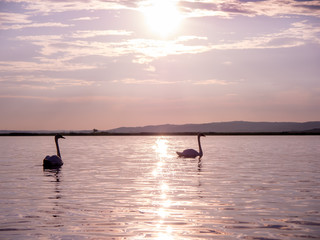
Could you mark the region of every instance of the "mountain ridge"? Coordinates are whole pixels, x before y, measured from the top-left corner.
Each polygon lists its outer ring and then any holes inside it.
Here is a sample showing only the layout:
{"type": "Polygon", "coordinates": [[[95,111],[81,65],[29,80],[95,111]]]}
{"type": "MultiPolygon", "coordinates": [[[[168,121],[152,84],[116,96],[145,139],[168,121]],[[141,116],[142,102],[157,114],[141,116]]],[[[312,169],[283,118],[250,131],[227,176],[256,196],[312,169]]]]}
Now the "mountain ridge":
{"type": "Polygon", "coordinates": [[[106,132],[113,133],[128,133],[132,134],[137,133],[167,133],[190,132],[212,132],[221,133],[225,132],[236,133],[242,133],[246,132],[250,133],[257,132],[264,132],[268,133],[275,132],[285,132],[304,131],[308,131],[320,128],[320,121],[296,122],[261,122],[239,121],[230,121],[228,122],[216,122],[197,124],[185,124],[179,125],[173,124],[151,125],[144,126],[140,127],[121,127],[108,130],[106,132]]]}
{"type": "Polygon", "coordinates": [[[263,134],[320,134],[320,121],[296,122],[262,122],[240,121],[230,121],[228,122],[216,122],[197,124],[193,123],[180,125],[176,124],[148,125],[139,127],[121,127],[108,130],[99,130],[95,129],[91,130],[0,130],[0,136],[7,136],[42,135],[52,135],[57,133],[61,133],[69,135],[137,135],[144,134],[148,135],[161,134],[193,134],[199,132],[204,132],[208,134],[256,134],[254,133],[263,134]]]}

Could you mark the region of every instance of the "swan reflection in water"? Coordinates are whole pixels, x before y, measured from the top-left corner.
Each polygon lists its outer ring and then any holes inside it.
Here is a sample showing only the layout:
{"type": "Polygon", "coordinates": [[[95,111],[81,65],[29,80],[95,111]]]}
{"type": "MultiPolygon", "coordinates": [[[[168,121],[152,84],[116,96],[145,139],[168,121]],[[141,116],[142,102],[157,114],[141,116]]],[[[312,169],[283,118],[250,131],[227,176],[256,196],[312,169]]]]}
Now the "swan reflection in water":
{"type": "MultiPolygon", "coordinates": [[[[60,227],[64,225],[60,222],[61,217],[64,213],[64,211],[61,205],[62,194],[61,193],[61,173],[59,168],[52,169],[48,169],[44,168],[43,171],[45,177],[53,180],[47,181],[48,188],[50,184],[52,188],[53,186],[52,193],[48,196],[47,200],[47,204],[43,205],[44,209],[43,212],[47,213],[47,214],[52,216],[55,220],[54,219],[54,224],[56,227],[60,227]],[[54,186],[51,185],[54,184],[54,186]]],[[[52,220],[51,220],[46,224],[52,224],[52,220]]]]}
{"type": "Polygon", "coordinates": [[[43,171],[45,175],[45,176],[49,177],[53,177],[55,180],[55,182],[60,182],[60,168],[45,168],[44,166],[43,171]]]}

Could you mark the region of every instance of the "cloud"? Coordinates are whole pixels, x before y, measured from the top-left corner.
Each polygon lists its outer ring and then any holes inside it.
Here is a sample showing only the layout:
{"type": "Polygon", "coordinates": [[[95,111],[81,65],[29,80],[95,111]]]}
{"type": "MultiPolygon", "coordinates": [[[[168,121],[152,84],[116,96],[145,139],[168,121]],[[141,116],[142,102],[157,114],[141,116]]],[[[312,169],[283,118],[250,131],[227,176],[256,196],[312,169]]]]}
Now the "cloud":
{"type": "Polygon", "coordinates": [[[231,82],[226,81],[224,80],[211,79],[207,80],[203,80],[194,82],[193,84],[198,85],[228,85],[233,83],[231,82]]]}
{"type": "Polygon", "coordinates": [[[223,4],[224,1],[214,1],[216,2],[202,0],[198,1],[192,1],[188,0],[190,1],[180,1],[179,3],[180,9],[183,15],[187,18],[197,17],[216,16],[226,18],[230,17],[229,16],[228,14],[220,10],[220,4],[223,4]]]}
{"type": "Polygon", "coordinates": [[[22,24],[16,24],[8,26],[0,26],[0,29],[3,30],[10,30],[8,29],[15,30],[27,28],[40,28],[57,27],[69,27],[74,25],[69,24],[65,24],[52,22],[48,22],[46,23],[40,23],[22,24]]]}
{"type": "MultiPolygon", "coordinates": [[[[134,38],[133,31],[121,29],[97,30],[71,30],[61,35],[49,35],[21,36],[16,38],[22,41],[25,41],[39,47],[40,55],[36,58],[43,63],[53,63],[52,58],[59,55],[58,63],[69,62],[80,57],[91,56],[111,57],[132,56],[132,62],[139,64],[147,64],[152,62],[157,59],[169,56],[187,54],[197,54],[217,50],[283,48],[300,46],[309,41],[318,43],[319,26],[311,26],[304,22],[294,24],[291,28],[278,33],[268,34],[253,37],[231,42],[214,44],[209,42],[208,37],[187,35],[188,36],[181,36],[176,39],[166,40],[143,38],[134,38]],[[116,38],[105,41],[100,37],[108,36],[116,38]]],[[[261,1],[238,1],[234,0],[224,1],[207,1],[209,0],[189,1],[180,1],[180,8],[185,12],[192,15],[196,12],[201,11],[206,11],[206,15],[200,15],[197,17],[206,16],[209,11],[215,16],[217,11],[223,12],[230,16],[241,15],[277,15],[276,11],[286,13],[296,13],[291,9],[304,9],[304,12],[311,7],[313,9],[320,4],[315,1],[309,1],[305,2],[289,0],[284,4],[280,1],[271,0],[261,1]]],[[[86,10],[97,9],[125,9],[138,10],[140,1],[100,1],[96,0],[92,1],[85,1],[75,0],[66,2],[62,1],[37,1],[25,0],[26,7],[29,11],[36,10],[40,13],[44,13],[48,9],[60,12],[61,11],[79,10],[83,4],[87,4],[86,10]],[[102,5],[102,8],[96,7],[102,5]]],[[[72,27],[75,25],[56,22],[36,23],[32,23],[28,15],[22,14],[12,14],[2,13],[2,17],[5,23],[1,25],[2,29],[13,29],[51,27],[57,27],[62,28],[72,27]],[[14,24],[14,19],[17,19],[18,24],[14,24]]],[[[71,20],[88,20],[93,19],[90,17],[79,17],[71,20]]],[[[94,68],[95,63],[91,63],[87,68],[94,68]]],[[[86,68],[85,65],[80,68],[86,68]]]]}
{"type": "Polygon", "coordinates": [[[16,24],[18,23],[23,24],[27,24],[32,22],[32,21],[28,19],[30,15],[17,13],[5,12],[0,12],[0,23],[1,25],[8,24],[16,24]]]}
{"type": "Polygon", "coordinates": [[[0,72],[4,73],[8,72],[15,73],[27,72],[42,71],[49,71],[58,72],[65,71],[86,70],[95,68],[95,66],[91,66],[87,64],[75,63],[71,63],[60,61],[47,59],[43,62],[39,62],[41,63],[36,62],[18,61],[0,61],[0,72]]]}
{"type": "Polygon", "coordinates": [[[320,17],[320,5],[319,1],[303,1],[302,0],[303,4],[299,3],[302,1],[289,0],[285,1],[271,0],[247,1],[236,0],[222,1],[221,0],[215,1],[201,0],[197,1],[189,0],[180,1],[180,6],[186,17],[195,17],[216,16],[226,18],[232,18],[236,16],[247,16],[251,17],[258,16],[269,16],[273,17],[298,15],[320,17]]]}
{"type": "Polygon", "coordinates": [[[81,17],[72,19],[74,21],[90,21],[99,19],[99,17],[81,17]]]}
{"type": "Polygon", "coordinates": [[[320,25],[314,26],[303,21],[301,22],[297,22],[292,24],[290,28],[277,33],[267,34],[238,41],[231,43],[211,45],[212,49],[224,50],[243,49],[265,49],[280,48],[297,47],[305,44],[310,42],[313,43],[320,44],[320,40],[318,36],[320,32],[320,25]]]}
{"type": "Polygon", "coordinates": [[[135,54],[135,58],[134,62],[143,64],[151,62],[156,59],[172,55],[192,54],[196,54],[208,51],[209,47],[205,45],[186,45],[178,39],[179,40],[171,40],[167,41],[150,39],[131,39],[126,42],[127,46],[126,46],[131,52],[135,54]]]}
{"type": "Polygon", "coordinates": [[[87,39],[99,36],[111,35],[128,37],[132,32],[121,30],[108,30],[106,31],[77,31],[69,36],[53,35],[21,36],[16,39],[28,42],[40,47],[39,52],[43,55],[38,57],[44,61],[45,61],[44,56],[47,60],[51,56],[61,54],[58,61],[67,60],[69,61],[76,58],[84,56],[89,56],[116,57],[127,55],[133,55],[133,62],[141,64],[149,63],[156,59],[172,55],[193,54],[204,52],[210,50],[208,46],[204,45],[185,45],[185,41],[192,39],[206,39],[204,38],[187,36],[186,38],[182,37],[174,40],[138,39],[123,39],[122,41],[106,42],[98,41],[94,39],[87,39]]]}
{"type": "Polygon", "coordinates": [[[257,2],[251,2],[245,3],[246,7],[253,9],[254,13],[255,16],[259,15],[274,16],[290,16],[295,15],[310,16],[319,17],[320,11],[319,7],[320,5],[319,1],[309,1],[304,3],[306,4],[299,4],[294,0],[281,1],[273,0],[267,0],[269,1],[257,2]]]}
{"type": "Polygon", "coordinates": [[[0,95],[0,98],[5,99],[31,99],[44,101],[61,102],[81,103],[82,102],[111,102],[115,103],[118,102],[122,104],[129,102],[143,101],[143,98],[139,97],[129,97],[123,96],[125,97],[117,96],[118,97],[96,95],[92,96],[88,95],[82,96],[69,96],[65,97],[57,96],[39,96],[19,95],[11,95],[5,94],[7,95],[0,95]]]}
{"type": "Polygon", "coordinates": [[[71,0],[67,1],[45,0],[40,1],[26,0],[10,0],[13,2],[23,2],[25,5],[27,10],[31,12],[35,12],[44,14],[48,14],[60,12],[84,10],[97,10],[118,9],[122,9],[135,7],[134,1],[130,2],[131,1],[118,1],[114,0],[114,1],[110,0],[106,1],[100,0],[89,0],[91,1],[83,0],[71,0]]]}
{"type": "Polygon", "coordinates": [[[155,84],[159,85],[176,84],[183,84],[202,85],[228,85],[236,83],[223,80],[212,79],[195,81],[188,80],[182,81],[169,81],[153,79],[146,79],[142,80],[130,78],[126,78],[126,79],[118,80],[114,80],[111,82],[115,83],[130,84],[134,85],[135,84],[146,84],[151,85],[155,84]]]}
{"type": "Polygon", "coordinates": [[[32,22],[29,18],[29,15],[25,14],[16,13],[6,12],[0,12],[0,30],[17,29],[19,29],[19,27],[17,26],[28,25],[32,24],[32,22]]]}
{"type": "MultiPolygon", "coordinates": [[[[184,17],[201,17],[212,16],[226,18],[231,18],[242,15],[243,16],[287,16],[298,15],[320,17],[320,3],[316,0],[305,1],[289,0],[284,1],[272,0],[259,0],[255,1],[239,0],[230,0],[226,1],[218,0],[214,1],[210,0],[180,0],[179,5],[180,10],[184,15],[184,17]]],[[[50,14],[59,12],[91,10],[113,10],[128,9],[138,11],[140,11],[141,6],[145,5],[146,1],[138,0],[111,0],[107,1],[99,0],[72,0],[66,1],[44,0],[40,1],[26,0],[10,0],[10,2],[24,3],[25,8],[31,14],[35,12],[43,14],[50,14]]],[[[84,18],[79,17],[73,20],[89,20],[88,16],[84,18]]]]}
{"type": "MultiPolygon", "coordinates": [[[[75,29],[74,25],[56,22],[35,23],[30,20],[31,13],[27,11],[28,14],[6,13],[0,13],[2,29],[20,30],[24,28],[46,28],[50,27],[67,28],[63,33],[54,35],[42,34],[28,35],[29,31],[24,32],[23,35],[17,36],[14,41],[22,46],[26,44],[35,46],[30,61],[0,61],[0,71],[3,76],[13,74],[29,73],[33,71],[42,72],[48,71],[53,72],[66,72],[107,68],[108,60],[116,61],[122,57],[134,64],[141,64],[145,65],[143,69],[151,73],[155,73],[157,69],[149,64],[161,58],[182,55],[192,55],[221,50],[262,49],[270,49],[296,47],[309,43],[320,44],[319,36],[320,32],[319,24],[311,24],[307,21],[294,22],[289,28],[275,33],[263,34],[245,38],[241,40],[227,40],[215,44],[208,36],[183,35],[173,39],[155,39],[139,36],[133,31],[123,29],[91,30],[75,29]]],[[[216,2],[202,0],[198,1],[181,1],[181,8],[185,11],[224,11],[229,14],[249,14],[250,11],[242,10],[252,5],[251,13],[258,14],[263,5],[265,11],[279,8],[281,3],[272,0],[258,1],[214,1],[216,2]],[[239,7],[233,3],[240,3],[239,7]]],[[[88,1],[70,1],[68,7],[65,2],[49,1],[26,1],[28,8],[39,6],[39,12],[41,12],[41,7],[55,5],[74,9],[78,8],[75,3],[83,4],[88,1]]],[[[131,4],[127,1],[110,1],[106,2],[90,1],[89,6],[94,2],[104,4],[105,8],[118,6],[120,8],[132,8],[138,5],[136,0],[131,4]]],[[[305,5],[303,9],[308,12],[310,7],[315,8],[318,3],[314,1],[300,2],[289,0],[287,5],[283,6],[282,12],[286,12],[296,4],[305,5]]],[[[145,80],[137,80],[129,78],[121,82],[128,84],[169,84],[166,82],[153,79],[145,80]]],[[[206,80],[196,84],[226,84],[220,80],[206,80]]],[[[89,20],[93,17],[71,18],[71,20],[89,20]]],[[[295,8],[302,10],[301,5],[295,8]]],[[[222,64],[230,65],[228,61],[222,64]]]]}
{"type": "Polygon", "coordinates": [[[181,43],[184,42],[194,43],[208,41],[208,37],[196,36],[192,36],[188,35],[190,36],[179,36],[176,40],[176,41],[181,43]]]}
{"type": "MultiPolygon", "coordinates": [[[[218,50],[257,49],[269,49],[294,47],[301,46],[307,43],[313,43],[320,44],[320,40],[318,36],[320,32],[320,27],[315,24],[310,24],[305,21],[301,21],[292,24],[290,28],[281,31],[276,33],[265,34],[231,42],[214,44],[209,42],[208,37],[194,36],[181,36],[175,39],[167,40],[136,38],[132,38],[132,32],[124,30],[101,30],[97,31],[81,30],[61,35],[42,35],[18,36],[16,39],[20,41],[30,43],[38,47],[38,55],[30,62],[24,61],[0,62],[0,72],[10,71],[15,72],[27,71],[25,72],[38,71],[69,71],[95,69],[101,67],[101,61],[90,61],[79,63],[75,59],[91,56],[97,56],[106,58],[126,56],[132,59],[132,63],[137,64],[148,64],[158,59],[170,56],[192,54],[198,54],[218,50]],[[117,36],[121,38],[114,41],[106,41],[95,39],[102,36],[117,36]]],[[[154,71],[154,67],[150,70],[154,71]]]]}
{"type": "Polygon", "coordinates": [[[163,81],[155,79],[139,80],[131,78],[127,78],[127,79],[118,80],[114,80],[113,83],[117,83],[130,84],[173,84],[177,82],[167,81],[163,81]]]}
{"type": "Polygon", "coordinates": [[[129,36],[133,33],[131,31],[121,30],[83,30],[81,31],[77,31],[71,35],[73,39],[74,38],[91,38],[101,36],[129,36]]]}
{"type": "Polygon", "coordinates": [[[93,84],[93,82],[86,81],[86,80],[67,78],[50,77],[41,75],[27,74],[23,74],[25,75],[3,76],[1,77],[0,82],[2,88],[9,88],[22,89],[26,90],[27,89],[55,89],[61,87],[65,87],[69,86],[73,87],[78,86],[89,86],[93,84]]]}

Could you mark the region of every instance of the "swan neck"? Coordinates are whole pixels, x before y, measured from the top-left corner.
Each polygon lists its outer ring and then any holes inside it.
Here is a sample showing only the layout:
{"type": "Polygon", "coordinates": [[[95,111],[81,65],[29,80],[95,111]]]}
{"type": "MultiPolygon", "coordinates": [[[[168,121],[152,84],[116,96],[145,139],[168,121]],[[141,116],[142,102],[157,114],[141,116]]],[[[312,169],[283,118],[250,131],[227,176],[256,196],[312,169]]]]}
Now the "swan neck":
{"type": "Polygon", "coordinates": [[[201,158],[203,155],[203,153],[200,140],[200,136],[198,136],[198,140],[199,150],[199,154],[201,158]]]}
{"type": "Polygon", "coordinates": [[[58,139],[55,139],[56,146],[57,152],[57,156],[61,158],[60,149],[59,148],[58,139]]]}

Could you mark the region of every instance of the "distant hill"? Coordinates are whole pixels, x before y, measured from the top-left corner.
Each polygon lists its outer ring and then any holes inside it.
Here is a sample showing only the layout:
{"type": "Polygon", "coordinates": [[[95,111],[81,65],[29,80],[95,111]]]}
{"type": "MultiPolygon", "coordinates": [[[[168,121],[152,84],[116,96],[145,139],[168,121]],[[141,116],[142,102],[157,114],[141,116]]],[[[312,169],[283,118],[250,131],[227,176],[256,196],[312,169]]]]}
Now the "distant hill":
{"type": "Polygon", "coordinates": [[[53,135],[59,133],[65,134],[69,134],[70,135],[74,133],[77,134],[89,134],[93,133],[93,130],[71,130],[73,131],[67,130],[0,130],[0,135],[10,135],[14,136],[15,135],[19,136],[24,135],[53,135]]]}
{"type": "Polygon", "coordinates": [[[123,135],[156,134],[160,133],[167,134],[191,134],[199,132],[203,132],[215,134],[256,134],[254,133],[263,134],[320,134],[320,121],[305,122],[301,123],[297,122],[259,122],[237,121],[233,121],[229,122],[216,122],[200,124],[194,124],[174,125],[170,124],[160,125],[152,125],[140,127],[123,127],[107,130],[99,130],[95,129],[91,130],[47,130],[28,130],[0,130],[0,136],[14,136],[53,135],[57,133],[61,133],[67,135],[123,135]]]}
{"type": "Polygon", "coordinates": [[[109,130],[106,132],[113,133],[128,133],[132,134],[137,133],[172,133],[203,132],[230,133],[245,133],[262,132],[266,133],[279,132],[308,132],[320,129],[320,121],[306,122],[301,123],[297,122],[259,122],[237,121],[230,122],[218,122],[199,124],[195,124],[173,125],[169,124],[163,125],[152,125],[140,127],[122,127],[114,129],[109,130]]]}

